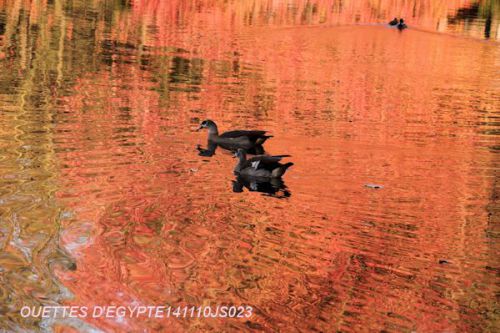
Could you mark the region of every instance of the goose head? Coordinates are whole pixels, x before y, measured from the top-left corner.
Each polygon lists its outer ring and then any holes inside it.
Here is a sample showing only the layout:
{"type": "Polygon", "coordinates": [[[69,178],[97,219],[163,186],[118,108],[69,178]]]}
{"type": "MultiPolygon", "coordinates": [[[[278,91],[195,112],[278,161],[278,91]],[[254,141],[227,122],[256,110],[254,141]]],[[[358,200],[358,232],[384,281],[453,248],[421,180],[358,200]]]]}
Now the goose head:
{"type": "Polygon", "coordinates": [[[216,123],[213,121],[208,119],[201,122],[197,130],[198,131],[199,131],[206,128],[207,130],[208,128],[209,132],[217,133],[218,130],[217,127],[216,123]]]}
{"type": "Polygon", "coordinates": [[[237,157],[240,161],[245,161],[246,159],[246,151],[244,149],[240,148],[234,153],[233,157],[237,157]]]}

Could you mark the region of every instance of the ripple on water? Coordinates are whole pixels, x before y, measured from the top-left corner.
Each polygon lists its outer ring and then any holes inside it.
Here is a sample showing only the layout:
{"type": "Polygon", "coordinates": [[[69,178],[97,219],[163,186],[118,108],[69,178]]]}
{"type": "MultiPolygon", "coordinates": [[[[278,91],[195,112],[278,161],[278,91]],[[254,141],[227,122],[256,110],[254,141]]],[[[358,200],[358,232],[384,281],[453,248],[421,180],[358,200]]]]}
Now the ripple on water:
{"type": "Polygon", "coordinates": [[[286,4],[210,3],[200,2],[196,7],[163,1],[152,8],[146,2],[112,6],[74,1],[70,7],[42,2],[24,8],[22,3],[0,4],[0,204],[2,208],[0,228],[0,300],[1,330],[74,329],[84,332],[164,330],[177,331],[364,331],[367,327],[380,331],[485,331],[494,324],[497,265],[494,223],[498,218],[498,89],[495,75],[499,48],[492,42],[424,32],[429,29],[493,39],[497,32],[497,9],[491,1],[461,8],[434,0],[414,10],[413,4],[396,8],[412,27],[402,34],[378,24],[351,26],[352,23],[385,23],[396,6],[359,1],[339,8],[335,2],[311,5],[299,0],[286,4]],[[284,178],[291,195],[280,200],[254,192],[233,193],[233,158],[219,149],[212,158],[197,156],[196,144],[206,144],[206,135],[190,131],[204,118],[216,119],[223,130],[238,128],[263,128],[274,136],[265,146],[270,154],[290,154],[294,165],[284,178]],[[255,314],[249,321],[173,320],[168,322],[129,320],[25,320],[17,312],[22,305],[56,304],[193,305],[224,303],[253,305],[255,314]]]}

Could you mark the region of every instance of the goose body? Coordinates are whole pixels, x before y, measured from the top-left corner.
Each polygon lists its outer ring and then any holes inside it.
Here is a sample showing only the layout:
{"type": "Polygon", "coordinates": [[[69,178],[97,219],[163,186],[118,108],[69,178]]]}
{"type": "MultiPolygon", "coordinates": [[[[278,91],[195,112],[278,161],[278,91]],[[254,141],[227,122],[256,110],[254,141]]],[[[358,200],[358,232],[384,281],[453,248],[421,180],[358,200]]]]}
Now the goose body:
{"type": "Polygon", "coordinates": [[[212,142],[224,148],[231,150],[236,150],[240,148],[248,150],[261,146],[266,140],[273,136],[266,135],[266,131],[256,130],[236,130],[225,132],[219,135],[218,128],[215,122],[211,120],[204,120],[200,125],[198,129],[208,128],[208,141],[212,142]]]}
{"type": "Polygon", "coordinates": [[[398,20],[396,17],[391,21],[390,20],[389,25],[394,26],[398,24],[398,20]]]}
{"type": "Polygon", "coordinates": [[[400,30],[406,29],[407,27],[407,25],[405,24],[403,19],[400,19],[399,24],[397,24],[397,28],[400,30]]]}
{"type": "Polygon", "coordinates": [[[235,174],[244,176],[248,176],[263,179],[280,178],[293,163],[289,162],[285,164],[280,163],[281,159],[290,155],[279,155],[275,156],[259,155],[251,158],[247,160],[245,151],[239,148],[236,154],[238,158],[238,163],[234,170],[235,174]]]}

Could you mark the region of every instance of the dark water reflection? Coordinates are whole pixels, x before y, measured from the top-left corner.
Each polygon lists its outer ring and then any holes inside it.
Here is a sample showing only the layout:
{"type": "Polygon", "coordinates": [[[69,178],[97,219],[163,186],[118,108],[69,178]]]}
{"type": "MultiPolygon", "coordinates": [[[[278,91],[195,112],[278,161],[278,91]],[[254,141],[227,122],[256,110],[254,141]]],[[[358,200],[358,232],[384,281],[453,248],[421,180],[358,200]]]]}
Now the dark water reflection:
{"type": "Polygon", "coordinates": [[[398,2],[342,1],[242,2],[146,1],[44,2],[0,1],[0,328],[9,331],[108,331],[325,331],[359,332],[368,330],[397,332],[494,331],[498,323],[497,309],[499,193],[498,172],[500,92],[498,82],[498,1],[434,1],[398,2]],[[291,154],[294,164],[281,184],[261,185],[233,177],[234,160],[230,153],[201,156],[195,148],[207,138],[191,131],[203,118],[217,119],[226,128],[263,128],[275,135],[265,146],[270,154],[291,154]],[[251,304],[256,310],[252,320],[44,320],[20,318],[19,309],[24,305],[166,304],[251,304]],[[404,16],[411,28],[400,33],[381,24],[396,16],[404,16]],[[384,185],[380,190],[363,186],[370,183],[384,185]],[[283,199],[270,198],[259,190],[283,199]]]}
{"type": "Polygon", "coordinates": [[[249,191],[260,192],[266,195],[271,196],[277,198],[286,198],[291,196],[291,193],[288,189],[283,179],[261,179],[254,177],[242,176],[238,176],[233,182],[233,192],[238,193],[243,192],[245,188],[249,191]]]}

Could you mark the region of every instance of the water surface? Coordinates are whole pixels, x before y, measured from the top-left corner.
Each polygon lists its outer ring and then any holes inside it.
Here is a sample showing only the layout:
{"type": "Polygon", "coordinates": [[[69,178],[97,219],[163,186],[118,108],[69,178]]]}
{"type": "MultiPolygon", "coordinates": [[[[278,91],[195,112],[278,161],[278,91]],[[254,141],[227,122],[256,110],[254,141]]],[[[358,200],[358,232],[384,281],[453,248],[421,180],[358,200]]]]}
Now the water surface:
{"type": "Polygon", "coordinates": [[[375,7],[370,1],[221,2],[217,1],[106,1],[0,2],[0,316],[0,328],[10,331],[104,332],[207,331],[359,332],[364,331],[413,332],[491,332],[498,328],[498,229],[500,102],[498,24],[498,1],[417,1],[413,3],[382,1],[375,7]],[[215,119],[223,130],[239,128],[267,129],[274,136],[265,146],[270,154],[290,154],[294,164],[284,178],[290,197],[278,198],[251,191],[233,192],[233,156],[219,149],[212,158],[198,156],[197,144],[206,145],[206,134],[192,131],[205,118],[215,119]],[[24,305],[165,304],[179,305],[246,304],[253,306],[256,314],[250,319],[117,320],[113,319],[42,320],[21,318],[18,310],[24,305]],[[394,16],[404,16],[411,28],[401,33],[384,25],[394,16]]]}

